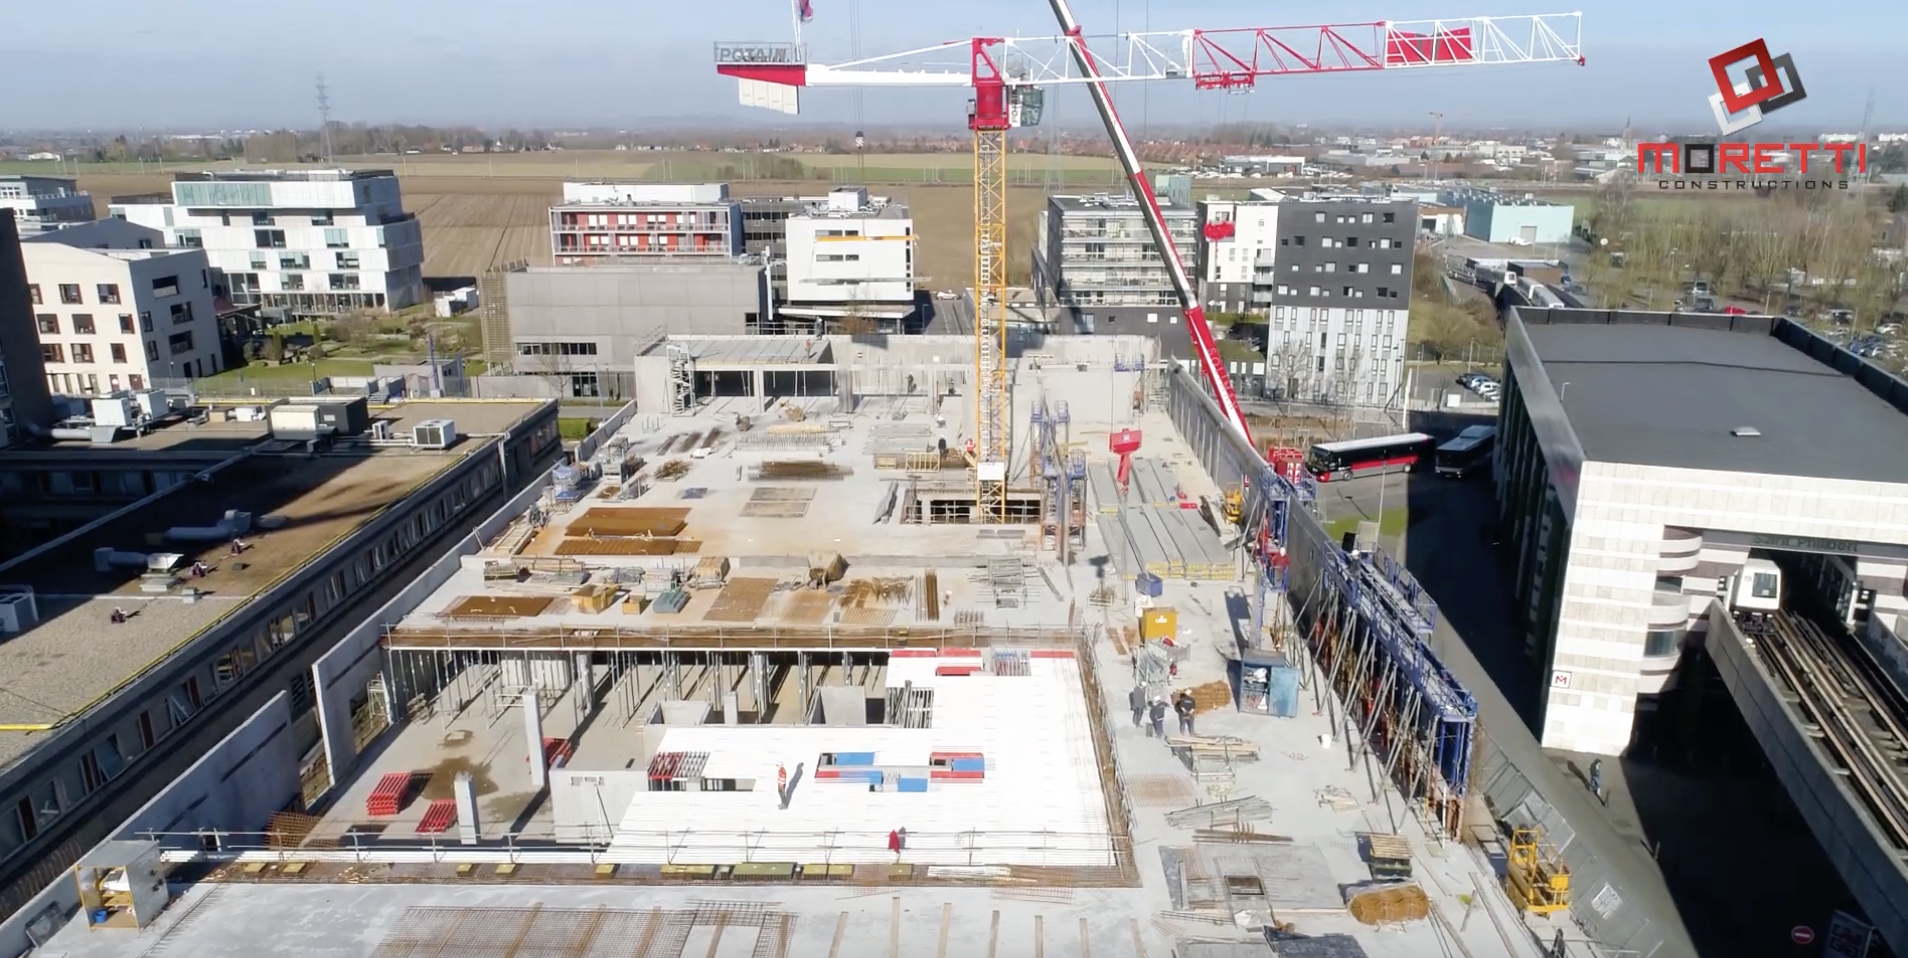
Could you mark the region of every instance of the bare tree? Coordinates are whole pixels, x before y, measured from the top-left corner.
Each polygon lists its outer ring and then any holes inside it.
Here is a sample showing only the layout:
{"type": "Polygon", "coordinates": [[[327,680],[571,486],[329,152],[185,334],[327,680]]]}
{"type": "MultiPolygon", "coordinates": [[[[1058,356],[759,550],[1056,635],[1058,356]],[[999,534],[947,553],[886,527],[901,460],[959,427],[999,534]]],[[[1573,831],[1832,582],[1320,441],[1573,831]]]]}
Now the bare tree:
{"type": "Polygon", "coordinates": [[[1277,381],[1277,390],[1281,398],[1288,402],[1310,397],[1309,386],[1313,378],[1316,363],[1309,347],[1309,334],[1302,332],[1269,330],[1266,353],[1270,362],[1269,372],[1277,381]]]}

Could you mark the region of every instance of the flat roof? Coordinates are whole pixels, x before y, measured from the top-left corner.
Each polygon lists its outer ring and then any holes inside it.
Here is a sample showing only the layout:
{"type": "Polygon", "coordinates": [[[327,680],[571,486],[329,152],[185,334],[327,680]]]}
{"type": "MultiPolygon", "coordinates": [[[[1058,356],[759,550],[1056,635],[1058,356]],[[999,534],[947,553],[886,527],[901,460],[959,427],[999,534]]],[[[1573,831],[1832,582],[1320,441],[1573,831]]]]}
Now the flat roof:
{"type": "Polygon", "coordinates": [[[1572,310],[1553,310],[1553,321],[1537,321],[1544,311],[1519,310],[1525,330],[1589,460],[1707,470],[1896,483],[1908,482],[1908,416],[1863,384],[1771,334],[1771,319],[1736,317],[1737,329],[1679,325],[1676,314],[1623,314],[1637,319],[1616,324],[1573,321],[1572,310]],[[1738,438],[1731,430],[1753,427],[1761,435],[1738,438]]]}
{"type": "MultiPolygon", "coordinates": [[[[1092,195],[1052,195],[1047,198],[1053,206],[1066,212],[1110,211],[1121,213],[1140,213],[1139,201],[1123,195],[1109,195],[1104,198],[1092,195]]],[[[1160,195],[1155,198],[1164,214],[1193,216],[1195,212],[1192,208],[1174,204],[1165,195],[1160,195]]]]}
{"type": "Polygon", "coordinates": [[[707,363],[752,364],[772,365],[787,364],[818,364],[832,362],[831,340],[826,337],[764,336],[745,336],[701,338],[672,336],[650,348],[647,355],[663,355],[670,346],[688,350],[697,361],[707,363]]]}
{"type": "MultiPolygon", "coordinates": [[[[468,439],[449,450],[344,447],[313,459],[302,453],[302,444],[270,444],[199,481],[188,482],[157,502],[65,540],[0,573],[0,585],[31,587],[41,620],[0,643],[0,725],[55,726],[99,704],[118,687],[185,648],[201,630],[241,608],[285,576],[327,552],[333,544],[488,442],[468,439]],[[181,585],[165,595],[141,592],[140,567],[98,570],[95,551],[104,548],[135,554],[178,553],[181,585]],[[241,556],[231,556],[226,536],[199,542],[167,537],[168,529],[216,526],[227,509],[251,512],[255,524],[241,556]],[[203,579],[191,579],[188,570],[196,559],[212,567],[203,579]],[[269,530],[256,526],[264,516],[283,517],[285,525],[269,530]],[[115,607],[132,614],[126,623],[110,623],[115,607]]],[[[469,403],[436,401],[377,408],[373,417],[392,421],[399,434],[424,419],[453,419],[465,434],[502,432],[540,405],[539,401],[469,403]]],[[[46,732],[0,731],[0,765],[9,765],[33,751],[46,732]]]]}

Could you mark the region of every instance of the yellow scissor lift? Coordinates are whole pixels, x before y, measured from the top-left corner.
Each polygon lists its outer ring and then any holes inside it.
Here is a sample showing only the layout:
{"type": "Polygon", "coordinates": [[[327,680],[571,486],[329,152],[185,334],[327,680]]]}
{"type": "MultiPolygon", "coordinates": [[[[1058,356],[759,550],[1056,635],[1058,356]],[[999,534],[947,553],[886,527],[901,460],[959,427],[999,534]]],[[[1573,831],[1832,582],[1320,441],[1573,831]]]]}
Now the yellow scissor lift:
{"type": "Polygon", "coordinates": [[[1506,890],[1513,902],[1528,912],[1541,915],[1547,915],[1567,908],[1569,903],[1570,871],[1558,852],[1544,840],[1541,827],[1513,828],[1508,854],[1506,890]]]}

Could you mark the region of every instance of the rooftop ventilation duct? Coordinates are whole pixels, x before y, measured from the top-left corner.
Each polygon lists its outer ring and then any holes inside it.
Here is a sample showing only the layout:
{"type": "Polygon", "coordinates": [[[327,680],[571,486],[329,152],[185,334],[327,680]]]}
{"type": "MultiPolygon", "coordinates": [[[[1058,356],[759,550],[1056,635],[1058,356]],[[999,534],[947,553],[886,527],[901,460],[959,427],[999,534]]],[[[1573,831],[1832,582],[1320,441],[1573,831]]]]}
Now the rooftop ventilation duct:
{"type": "Polygon", "coordinates": [[[1762,436],[1758,428],[1750,426],[1743,426],[1731,430],[1732,436],[1743,438],[1762,436]]]}

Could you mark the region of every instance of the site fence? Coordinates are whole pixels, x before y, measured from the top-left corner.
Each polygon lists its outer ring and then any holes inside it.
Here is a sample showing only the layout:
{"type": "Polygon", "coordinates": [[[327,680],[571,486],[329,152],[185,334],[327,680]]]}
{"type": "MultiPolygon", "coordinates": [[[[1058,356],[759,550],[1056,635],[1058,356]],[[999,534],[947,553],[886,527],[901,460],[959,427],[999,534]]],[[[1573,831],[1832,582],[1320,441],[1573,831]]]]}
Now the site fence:
{"type": "Polygon", "coordinates": [[[614,841],[559,843],[551,827],[529,829],[462,845],[454,827],[440,836],[394,839],[352,829],[329,839],[315,833],[298,844],[300,836],[274,832],[141,832],[138,837],[158,843],[167,862],[224,862],[393,864],[446,863],[724,865],[743,863],[856,864],[906,864],[968,868],[1017,866],[1132,869],[1131,842],[1106,832],[1012,831],[908,831],[900,858],[888,847],[889,830],[800,832],[703,829],[616,832],[614,841]]]}

